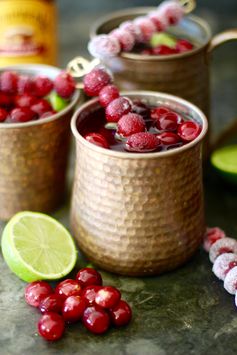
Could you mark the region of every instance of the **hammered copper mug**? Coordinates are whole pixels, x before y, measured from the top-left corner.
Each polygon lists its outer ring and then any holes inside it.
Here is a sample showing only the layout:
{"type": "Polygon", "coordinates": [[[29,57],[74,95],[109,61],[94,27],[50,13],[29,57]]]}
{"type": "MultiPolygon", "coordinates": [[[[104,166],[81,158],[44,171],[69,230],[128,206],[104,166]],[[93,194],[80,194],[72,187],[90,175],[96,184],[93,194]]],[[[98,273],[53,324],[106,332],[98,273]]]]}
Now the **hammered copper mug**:
{"type": "Polygon", "coordinates": [[[72,119],[71,126],[76,142],[76,165],[71,210],[71,226],[73,234],[81,250],[93,263],[106,270],[116,273],[127,275],[148,275],[157,274],[173,269],[187,261],[197,249],[201,242],[205,227],[203,201],[202,164],[201,143],[207,131],[207,121],[203,113],[192,104],[182,99],[166,94],[142,91],[123,93],[131,99],[139,99],[150,105],[165,105],[190,117],[201,124],[202,130],[199,136],[191,143],[169,151],[153,153],[134,153],[120,152],[101,148],[86,141],[79,133],[80,127],[86,118],[87,114],[96,110],[100,107],[97,98],[82,105],[75,113],[72,119]]]}
{"type": "MultiPolygon", "coordinates": [[[[6,220],[16,213],[23,210],[27,210],[43,212],[49,212],[57,208],[64,199],[67,161],[69,152],[70,132],[70,122],[74,109],[79,97],[79,92],[76,92],[68,106],[61,111],[47,118],[23,123],[0,123],[0,220],[6,220]]],[[[45,65],[36,65],[20,65],[2,68],[0,70],[14,70],[22,74],[33,75],[45,75],[54,79],[60,71],[58,68],[45,65]]]]}

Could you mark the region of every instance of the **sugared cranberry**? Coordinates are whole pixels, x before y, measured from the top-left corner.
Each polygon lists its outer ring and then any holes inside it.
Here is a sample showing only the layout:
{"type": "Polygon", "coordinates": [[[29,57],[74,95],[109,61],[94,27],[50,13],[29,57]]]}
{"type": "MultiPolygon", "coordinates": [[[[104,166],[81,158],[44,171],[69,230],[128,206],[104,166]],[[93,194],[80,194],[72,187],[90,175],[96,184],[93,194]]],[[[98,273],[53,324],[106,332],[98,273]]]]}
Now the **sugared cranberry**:
{"type": "Polygon", "coordinates": [[[82,288],[92,285],[102,285],[102,278],[99,272],[92,268],[87,268],[87,267],[80,270],[79,271],[76,276],[77,281],[79,282],[82,288]]]}
{"type": "Polygon", "coordinates": [[[63,71],[55,78],[54,85],[55,90],[59,96],[63,97],[63,98],[67,99],[71,97],[75,91],[76,87],[74,80],[70,74],[63,71]]]}
{"type": "Polygon", "coordinates": [[[105,58],[109,58],[118,55],[121,50],[121,47],[119,42],[117,38],[104,34],[103,34],[95,36],[88,44],[88,49],[91,55],[95,57],[104,59],[105,58]]]}
{"type": "Polygon", "coordinates": [[[183,141],[187,143],[192,141],[199,136],[200,132],[201,132],[201,128],[199,124],[193,121],[186,121],[182,123],[181,123],[178,128],[178,134],[183,141]]]}
{"type": "Polygon", "coordinates": [[[85,309],[83,316],[83,323],[86,328],[91,332],[95,334],[100,334],[104,333],[108,330],[110,323],[110,319],[108,314],[105,310],[100,307],[96,306],[92,306],[85,309]]]}
{"type": "Polygon", "coordinates": [[[89,142],[93,144],[101,147],[107,149],[109,149],[109,145],[105,137],[99,133],[88,133],[84,138],[89,142]]]}
{"type": "Polygon", "coordinates": [[[35,97],[35,96],[28,94],[25,94],[21,95],[16,95],[14,100],[15,106],[20,107],[30,107],[38,100],[35,97]]]}
{"type": "Polygon", "coordinates": [[[65,324],[63,318],[59,314],[50,312],[41,317],[38,323],[38,331],[41,336],[47,340],[52,341],[53,341],[57,340],[61,338],[65,330],[65,324]]]}
{"type": "Polygon", "coordinates": [[[161,16],[167,19],[169,25],[174,25],[178,23],[180,21],[184,14],[184,10],[183,6],[179,2],[171,0],[169,1],[170,0],[163,2],[159,7],[159,11],[161,16]]]}
{"type": "Polygon", "coordinates": [[[129,113],[123,116],[122,116],[118,122],[117,129],[117,133],[122,136],[125,137],[127,137],[133,134],[140,132],[144,132],[146,127],[143,119],[142,116],[135,113],[129,113]]]}
{"type": "Polygon", "coordinates": [[[99,101],[101,105],[101,106],[105,107],[109,105],[110,101],[111,102],[120,96],[118,88],[114,85],[111,84],[104,87],[99,93],[99,101]]]}
{"type": "Polygon", "coordinates": [[[225,232],[221,229],[217,227],[213,227],[215,228],[207,228],[204,236],[203,247],[205,251],[209,252],[211,246],[218,240],[226,237],[226,236],[225,232]]]}
{"type": "Polygon", "coordinates": [[[110,286],[106,286],[97,291],[95,299],[95,303],[100,306],[104,308],[113,308],[119,301],[121,297],[121,294],[119,290],[114,287],[110,286]]]}
{"type": "Polygon", "coordinates": [[[131,33],[135,38],[135,39],[137,42],[141,42],[143,38],[143,36],[141,30],[138,25],[135,24],[134,21],[124,21],[126,22],[122,22],[119,27],[121,29],[131,33]]]}
{"type": "Polygon", "coordinates": [[[130,307],[126,301],[120,300],[116,306],[112,309],[110,310],[110,314],[113,324],[118,327],[126,325],[129,323],[132,317],[132,312],[130,307]]]}
{"type": "Polygon", "coordinates": [[[226,275],[224,281],[224,287],[229,293],[234,295],[236,293],[237,289],[237,266],[231,268],[226,275]]]}
{"type": "Polygon", "coordinates": [[[92,285],[84,288],[83,289],[81,293],[81,295],[89,305],[90,305],[94,304],[95,300],[95,298],[97,291],[101,289],[101,286],[96,285],[92,285]]]}
{"type": "Polygon", "coordinates": [[[63,301],[61,297],[58,295],[53,293],[51,294],[42,300],[39,306],[39,308],[42,314],[45,314],[49,312],[60,313],[62,312],[63,301]]]}
{"type": "Polygon", "coordinates": [[[190,41],[183,39],[181,39],[177,41],[176,46],[176,50],[181,53],[189,51],[193,49],[193,45],[190,41]]]}
{"type": "Polygon", "coordinates": [[[172,132],[164,132],[160,134],[159,133],[158,137],[160,141],[163,145],[173,145],[179,143],[181,141],[179,136],[176,134],[172,132]]]}
{"type": "Polygon", "coordinates": [[[44,115],[43,114],[52,110],[52,108],[50,104],[47,100],[43,99],[39,99],[31,106],[31,110],[38,114],[40,116],[44,115]]]}
{"type": "Polygon", "coordinates": [[[157,55],[169,55],[176,54],[179,52],[175,49],[177,48],[172,48],[165,45],[160,45],[158,46],[154,48],[153,47],[152,54],[157,55]]]}
{"type": "Polygon", "coordinates": [[[151,110],[151,116],[152,120],[156,121],[157,120],[159,119],[164,115],[169,112],[171,111],[166,107],[162,106],[158,106],[160,107],[156,107],[151,110]]]}
{"type": "Polygon", "coordinates": [[[163,31],[165,30],[168,24],[166,19],[165,18],[161,16],[159,11],[151,11],[148,16],[154,24],[158,32],[163,31]]]}
{"type": "Polygon", "coordinates": [[[1,73],[0,80],[1,91],[7,94],[15,94],[17,91],[18,76],[17,73],[10,71],[5,71],[1,73]]]}
{"type": "Polygon", "coordinates": [[[39,307],[40,304],[42,300],[54,292],[53,291],[52,287],[46,282],[42,281],[36,281],[31,283],[25,288],[25,299],[28,304],[34,307],[39,307]]]}
{"type": "Polygon", "coordinates": [[[38,118],[38,115],[28,107],[25,107],[21,108],[16,108],[11,111],[10,114],[8,121],[10,123],[21,123],[30,121],[34,120],[38,118]]]}
{"type": "Polygon", "coordinates": [[[127,140],[126,145],[126,149],[127,151],[136,152],[142,152],[140,153],[146,152],[150,152],[154,151],[158,149],[160,145],[160,142],[157,136],[148,132],[142,132],[131,135],[127,140]]]}
{"type": "Polygon", "coordinates": [[[89,96],[98,96],[100,91],[106,86],[111,83],[111,78],[109,74],[108,74],[106,70],[98,68],[96,68],[92,70],[92,71],[85,75],[83,82],[84,84],[84,92],[89,96]]]}
{"type": "Polygon", "coordinates": [[[52,80],[47,77],[43,76],[36,76],[34,82],[34,94],[38,97],[43,97],[49,94],[52,90],[54,85],[52,81],[52,80]]]}
{"type": "Polygon", "coordinates": [[[35,86],[33,78],[27,75],[19,75],[17,85],[17,90],[18,94],[22,95],[23,94],[32,94],[34,92],[34,88],[35,86]]]}
{"type": "Polygon", "coordinates": [[[134,24],[139,27],[139,28],[141,31],[141,42],[145,42],[144,43],[150,40],[151,36],[156,32],[156,27],[153,22],[152,20],[145,16],[140,16],[142,17],[138,17],[134,20],[134,24]]]}
{"type": "Polygon", "coordinates": [[[121,50],[127,52],[131,51],[135,44],[135,36],[130,32],[120,28],[113,30],[110,34],[110,36],[113,36],[118,39],[119,42],[121,47],[121,50]]]}
{"type": "Polygon", "coordinates": [[[110,102],[110,103],[106,108],[106,120],[109,122],[118,122],[120,118],[124,115],[129,114],[127,113],[131,112],[131,104],[130,100],[125,97],[120,97],[110,102]]]}
{"type": "Polygon", "coordinates": [[[1,108],[0,109],[0,122],[4,122],[7,118],[8,117],[8,113],[5,109],[1,108]]]}
{"type": "Polygon", "coordinates": [[[178,124],[180,120],[180,116],[174,112],[168,112],[160,117],[156,122],[156,125],[159,130],[164,131],[176,131],[178,127],[178,124]]]}
{"type": "Polygon", "coordinates": [[[226,275],[230,269],[231,270],[233,267],[237,266],[237,255],[233,253],[224,253],[220,255],[219,255],[214,262],[212,270],[213,272],[219,279],[224,280],[226,275]]]}
{"type": "Polygon", "coordinates": [[[61,297],[64,301],[67,297],[71,296],[75,296],[80,295],[81,289],[81,287],[78,281],[71,279],[66,279],[58,284],[55,289],[55,293],[61,297]]]}
{"type": "Polygon", "coordinates": [[[210,249],[209,256],[210,261],[213,263],[215,263],[214,262],[218,256],[224,253],[232,253],[237,254],[237,240],[234,240],[236,239],[226,237],[218,240],[214,243],[212,245],[210,249]]]}
{"type": "Polygon", "coordinates": [[[62,314],[65,321],[68,322],[72,323],[76,322],[82,317],[87,305],[86,301],[80,296],[71,296],[65,299],[62,309],[62,314]]]}
{"type": "Polygon", "coordinates": [[[13,105],[13,100],[14,102],[13,96],[9,95],[6,94],[1,92],[0,95],[0,107],[8,109],[13,105]]]}

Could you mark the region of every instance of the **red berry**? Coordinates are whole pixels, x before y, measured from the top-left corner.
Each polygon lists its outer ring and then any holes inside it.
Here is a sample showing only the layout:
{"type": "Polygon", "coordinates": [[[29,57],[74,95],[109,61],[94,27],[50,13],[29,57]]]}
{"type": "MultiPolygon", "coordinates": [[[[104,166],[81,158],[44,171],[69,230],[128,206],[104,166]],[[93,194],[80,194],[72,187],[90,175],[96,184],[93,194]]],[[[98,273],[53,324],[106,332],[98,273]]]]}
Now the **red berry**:
{"type": "Polygon", "coordinates": [[[75,91],[76,87],[75,83],[71,75],[65,72],[61,72],[55,79],[54,83],[54,87],[58,95],[66,99],[71,97],[75,91]]]}
{"type": "Polygon", "coordinates": [[[148,16],[154,24],[158,32],[163,31],[164,31],[167,25],[166,20],[160,15],[159,11],[151,11],[148,16]]]}
{"type": "Polygon", "coordinates": [[[181,141],[179,136],[176,134],[172,132],[164,132],[160,134],[159,133],[158,137],[160,141],[163,145],[171,145],[179,143],[181,141]]]}
{"type": "Polygon", "coordinates": [[[142,55],[152,55],[153,54],[153,50],[151,49],[143,49],[141,52],[142,55]]]}
{"type": "Polygon", "coordinates": [[[183,141],[186,142],[190,142],[194,140],[194,139],[198,137],[201,131],[201,128],[199,124],[193,121],[186,121],[182,123],[181,123],[178,128],[178,134],[183,141]]]}
{"type": "Polygon", "coordinates": [[[49,312],[41,317],[38,323],[38,331],[39,335],[40,335],[47,340],[52,341],[53,341],[57,340],[61,338],[65,330],[65,324],[63,318],[59,314],[51,312],[49,312]]]}
{"type": "Polygon", "coordinates": [[[31,106],[31,110],[38,114],[40,116],[44,115],[43,114],[52,110],[52,108],[50,104],[47,100],[43,99],[39,99],[31,106]]]}
{"type": "Polygon", "coordinates": [[[43,113],[40,117],[41,119],[50,117],[51,116],[57,113],[57,112],[53,110],[49,110],[49,111],[43,113]]]}
{"type": "Polygon", "coordinates": [[[166,107],[162,106],[158,106],[160,107],[156,107],[151,110],[151,118],[155,121],[159,119],[165,114],[171,111],[166,107]]]}
{"type": "Polygon", "coordinates": [[[95,303],[100,306],[104,308],[113,308],[119,301],[121,297],[121,294],[119,290],[114,287],[110,286],[106,286],[97,291],[95,299],[95,303]]]}
{"type": "Polygon", "coordinates": [[[85,300],[87,303],[91,305],[94,304],[95,298],[97,291],[101,289],[101,286],[95,285],[91,285],[86,287],[82,290],[81,295],[85,300]]]}
{"type": "Polygon", "coordinates": [[[141,39],[142,42],[146,42],[150,40],[151,36],[156,32],[156,27],[153,22],[152,20],[145,16],[141,16],[143,17],[139,17],[134,20],[134,24],[138,26],[141,31],[142,36],[141,39]]]}
{"type": "Polygon", "coordinates": [[[159,148],[160,142],[156,135],[152,134],[148,132],[142,132],[131,135],[126,142],[126,150],[128,151],[135,152],[139,152],[143,153],[144,152],[151,152],[156,150],[159,148]]]}
{"type": "Polygon", "coordinates": [[[8,113],[5,109],[1,108],[0,109],[0,122],[4,122],[7,118],[8,117],[8,113]]]}
{"type": "Polygon", "coordinates": [[[27,285],[27,286],[25,289],[25,299],[28,304],[34,307],[39,307],[41,301],[54,292],[53,291],[52,287],[46,282],[42,281],[36,281],[27,285]]]}
{"type": "Polygon", "coordinates": [[[207,228],[205,233],[204,238],[203,247],[205,251],[209,252],[211,246],[218,240],[226,237],[226,236],[225,232],[221,229],[217,227],[213,227],[215,228],[207,228]]]}
{"type": "Polygon", "coordinates": [[[176,50],[181,53],[184,52],[189,51],[193,49],[193,44],[189,41],[184,39],[180,39],[179,41],[178,39],[176,46],[176,50]]]}
{"type": "Polygon", "coordinates": [[[84,138],[89,142],[93,144],[101,147],[107,149],[109,149],[109,145],[105,137],[102,135],[98,133],[88,133],[84,138]]]}
{"type": "Polygon", "coordinates": [[[19,75],[17,85],[17,90],[18,94],[32,94],[34,91],[35,86],[33,78],[29,76],[25,75],[19,75]]]}
{"type": "Polygon", "coordinates": [[[118,88],[114,85],[111,84],[104,87],[99,93],[99,101],[101,105],[101,106],[105,107],[108,106],[109,103],[114,100],[120,96],[118,88]]]}
{"type": "Polygon", "coordinates": [[[135,113],[129,113],[123,116],[122,116],[118,122],[117,131],[118,134],[122,136],[127,137],[135,133],[142,132],[144,132],[146,128],[146,126],[142,116],[135,113]]]}
{"type": "Polygon", "coordinates": [[[62,311],[63,301],[59,295],[52,293],[54,294],[51,294],[42,300],[39,306],[39,308],[42,314],[49,313],[47,312],[61,313],[62,311]]]}
{"type": "Polygon", "coordinates": [[[43,76],[36,76],[34,82],[34,94],[38,97],[43,97],[49,94],[52,90],[54,86],[52,80],[47,77],[43,76]]]}
{"type": "Polygon", "coordinates": [[[118,304],[112,309],[110,310],[110,314],[113,324],[118,327],[126,325],[129,323],[132,317],[132,312],[130,307],[126,301],[120,300],[118,304]]]}
{"type": "Polygon", "coordinates": [[[176,54],[179,52],[175,49],[177,48],[172,48],[165,45],[160,45],[158,46],[154,48],[153,47],[152,53],[155,55],[167,55],[176,54]]]}
{"type": "Polygon", "coordinates": [[[84,268],[80,270],[79,271],[76,276],[77,281],[79,282],[82,288],[86,287],[90,285],[102,285],[102,278],[101,276],[95,269],[91,268],[84,268]]]}
{"type": "Polygon", "coordinates": [[[61,297],[64,301],[67,297],[71,296],[75,296],[80,295],[81,291],[81,287],[78,281],[71,279],[66,279],[58,284],[55,289],[55,293],[61,297]]]}
{"type": "Polygon", "coordinates": [[[2,93],[3,92],[7,94],[15,94],[17,91],[18,75],[14,72],[9,71],[5,71],[4,73],[3,71],[0,77],[1,89],[2,93]]]}
{"type": "Polygon", "coordinates": [[[100,334],[105,333],[108,329],[110,324],[110,320],[109,316],[106,311],[101,308],[101,307],[96,306],[92,306],[85,309],[83,316],[83,323],[86,328],[91,332],[95,334],[100,334]]]}
{"type": "Polygon", "coordinates": [[[111,77],[104,69],[96,68],[92,70],[92,71],[85,75],[83,82],[84,84],[84,92],[89,96],[98,96],[100,91],[106,86],[111,83],[111,77]]]}
{"type": "Polygon", "coordinates": [[[80,296],[71,296],[65,299],[62,309],[62,314],[65,321],[68,322],[72,323],[76,322],[82,317],[87,305],[86,301],[80,296]]]}
{"type": "Polygon", "coordinates": [[[120,97],[110,102],[110,103],[106,108],[106,120],[109,122],[118,122],[120,118],[130,112],[131,112],[131,104],[130,100],[124,97],[120,97]]]}
{"type": "Polygon", "coordinates": [[[25,107],[21,108],[16,108],[14,109],[10,112],[10,116],[8,121],[11,123],[21,123],[30,121],[34,120],[38,118],[38,115],[33,111],[29,108],[25,107]]]}
{"type": "Polygon", "coordinates": [[[12,106],[13,104],[13,96],[9,95],[6,94],[1,92],[0,95],[0,107],[1,107],[9,109],[11,105],[12,106]]]}
{"type": "Polygon", "coordinates": [[[113,30],[110,34],[110,36],[117,38],[120,44],[121,48],[121,50],[127,52],[131,51],[135,44],[135,36],[130,32],[120,28],[113,30]]]}
{"type": "Polygon", "coordinates": [[[170,131],[176,131],[178,127],[178,123],[179,123],[181,119],[179,115],[174,112],[168,112],[160,117],[156,122],[156,126],[159,130],[170,131]]]}
{"type": "Polygon", "coordinates": [[[22,95],[16,95],[14,100],[16,108],[17,107],[30,107],[38,100],[35,97],[29,94],[24,94],[22,95]]]}

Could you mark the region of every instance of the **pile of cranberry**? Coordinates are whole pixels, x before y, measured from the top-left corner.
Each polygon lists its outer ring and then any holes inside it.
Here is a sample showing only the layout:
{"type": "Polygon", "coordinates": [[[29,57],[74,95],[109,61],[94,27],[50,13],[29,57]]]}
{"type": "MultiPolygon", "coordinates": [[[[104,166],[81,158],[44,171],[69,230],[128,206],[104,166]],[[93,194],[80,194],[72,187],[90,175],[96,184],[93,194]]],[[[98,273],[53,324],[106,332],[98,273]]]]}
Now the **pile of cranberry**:
{"type": "Polygon", "coordinates": [[[123,150],[131,152],[150,152],[170,149],[181,146],[194,140],[201,133],[201,127],[198,123],[191,120],[185,120],[182,115],[164,106],[160,106],[151,108],[141,101],[131,101],[129,98],[120,96],[118,88],[112,84],[110,75],[102,68],[95,68],[84,77],[84,91],[89,96],[98,96],[101,106],[105,109],[104,113],[107,124],[98,131],[93,131],[84,135],[85,139],[90,142],[101,147],[109,149],[110,148],[115,149],[114,145],[119,144],[123,146],[123,150]],[[111,136],[109,136],[109,130],[111,133],[111,127],[114,132],[114,141],[111,145],[111,136]]]}
{"type": "Polygon", "coordinates": [[[173,47],[163,44],[162,45],[158,45],[153,48],[152,46],[148,46],[144,49],[139,50],[139,53],[145,55],[169,55],[182,53],[190,51],[194,48],[193,44],[188,40],[183,38],[179,39],[177,39],[176,45],[173,47]]]}
{"type": "Polygon", "coordinates": [[[41,75],[33,77],[28,75],[24,75],[11,71],[5,71],[0,74],[0,122],[9,123],[21,123],[48,117],[60,110],[56,106],[52,108],[52,103],[50,100],[50,94],[54,92],[57,95],[68,104],[68,100],[71,98],[75,90],[75,83],[71,76],[65,72],[61,72],[53,82],[50,78],[41,75]]]}
{"type": "Polygon", "coordinates": [[[43,315],[41,317],[38,323],[38,333],[47,340],[55,341],[61,338],[65,330],[65,323],[75,323],[81,321],[84,326],[91,332],[95,334],[101,334],[106,332],[112,323],[116,327],[124,326],[130,322],[132,315],[131,309],[127,302],[121,299],[121,294],[119,290],[111,286],[102,286],[102,277],[95,269],[89,268],[83,268],[77,274],[75,279],[67,279],[59,283],[54,290],[46,281],[38,281],[30,283],[25,290],[25,299],[28,304],[39,309],[43,315]]]}

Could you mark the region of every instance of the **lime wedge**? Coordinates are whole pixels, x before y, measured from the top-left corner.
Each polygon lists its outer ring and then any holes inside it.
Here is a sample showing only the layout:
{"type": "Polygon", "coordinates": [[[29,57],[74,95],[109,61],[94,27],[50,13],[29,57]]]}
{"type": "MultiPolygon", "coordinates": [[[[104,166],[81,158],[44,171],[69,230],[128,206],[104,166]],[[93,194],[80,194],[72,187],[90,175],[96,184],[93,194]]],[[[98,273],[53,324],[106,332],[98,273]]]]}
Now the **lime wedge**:
{"type": "Polygon", "coordinates": [[[173,36],[166,33],[156,33],[154,34],[153,34],[150,40],[150,43],[151,47],[156,47],[160,45],[165,45],[172,48],[176,46],[177,41],[173,36]]]}
{"type": "Polygon", "coordinates": [[[219,149],[213,152],[211,156],[211,162],[212,164],[223,177],[227,180],[231,182],[237,183],[237,145],[230,145],[232,146],[227,146],[219,149]]]}
{"type": "Polygon", "coordinates": [[[52,91],[48,97],[48,99],[54,111],[58,112],[62,110],[67,106],[69,102],[61,97],[54,91],[52,91]]]}
{"type": "Polygon", "coordinates": [[[45,279],[50,280],[59,279],[67,275],[72,270],[75,265],[77,257],[77,251],[73,239],[67,230],[56,220],[44,214],[29,212],[20,212],[15,215],[8,223],[5,228],[2,235],[2,251],[4,259],[11,270],[21,279],[28,282],[45,279]]]}

